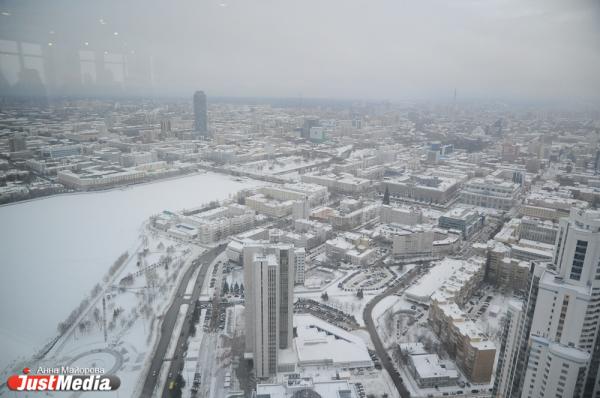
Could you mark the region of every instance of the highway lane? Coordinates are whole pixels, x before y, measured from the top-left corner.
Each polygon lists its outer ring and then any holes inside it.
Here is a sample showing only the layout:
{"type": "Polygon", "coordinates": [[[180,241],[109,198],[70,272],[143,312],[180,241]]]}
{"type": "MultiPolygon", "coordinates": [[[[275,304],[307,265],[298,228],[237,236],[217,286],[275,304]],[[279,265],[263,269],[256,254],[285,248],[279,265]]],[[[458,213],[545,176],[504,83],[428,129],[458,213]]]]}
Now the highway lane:
{"type": "Polygon", "coordinates": [[[225,250],[227,244],[223,244],[204,253],[194,260],[191,266],[186,271],[176,292],[176,297],[162,319],[160,339],[155,352],[142,390],[141,397],[148,397],[152,396],[157,383],[159,382],[158,375],[165,359],[165,355],[170,342],[172,338],[178,338],[174,358],[170,363],[169,370],[173,377],[168,379],[164,389],[160,396],[168,397],[168,383],[177,376],[183,365],[182,351],[182,344],[186,342],[189,334],[189,324],[195,303],[198,299],[200,295],[203,283],[211,264],[217,256],[225,250]],[[173,329],[175,325],[179,311],[180,306],[185,303],[189,304],[185,320],[182,327],[180,336],[173,336],[173,329]],[[202,267],[197,277],[192,294],[191,299],[185,299],[184,297],[187,286],[196,269],[201,266],[202,267]]]}
{"type": "Polygon", "coordinates": [[[421,266],[414,268],[406,274],[402,276],[396,284],[371,300],[365,307],[363,314],[363,318],[377,354],[380,359],[382,366],[386,369],[402,398],[409,398],[410,394],[403,382],[399,374],[396,370],[377,332],[375,324],[372,317],[373,308],[384,298],[401,290],[406,288],[413,280],[419,276],[419,271],[423,268],[421,266]]]}

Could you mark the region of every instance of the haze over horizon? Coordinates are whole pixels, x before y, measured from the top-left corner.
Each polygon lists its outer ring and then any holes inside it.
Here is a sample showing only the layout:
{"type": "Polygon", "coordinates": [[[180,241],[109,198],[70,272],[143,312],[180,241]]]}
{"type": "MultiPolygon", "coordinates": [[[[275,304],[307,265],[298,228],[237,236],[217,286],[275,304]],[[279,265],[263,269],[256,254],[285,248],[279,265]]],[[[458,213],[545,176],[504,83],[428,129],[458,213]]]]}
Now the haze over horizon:
{"type": "Polygon", "coordinates": [[[21,69],[10,43],[21,42],[41,46],[44,61],[38,63],[23,50],[26,68],[36,69],[49,94],[118,95],[141,94],[187,96],[200,88],[211,96],[230,97],[287,97],[365,99],[451,98],[456,88],[460,98],[497,98],[517,100],[598,100],[600,94],[600,4],[591,0],[561,1],[478,0],[374,1],[261,1],[233,0],[164,2],[135,0],[126,2],[110,1],[90,3],[67,0],[48,2],[7,0],[0,2],[0,68],[0,90],[19,93],[23,86],[18,84],[21,69]]]}

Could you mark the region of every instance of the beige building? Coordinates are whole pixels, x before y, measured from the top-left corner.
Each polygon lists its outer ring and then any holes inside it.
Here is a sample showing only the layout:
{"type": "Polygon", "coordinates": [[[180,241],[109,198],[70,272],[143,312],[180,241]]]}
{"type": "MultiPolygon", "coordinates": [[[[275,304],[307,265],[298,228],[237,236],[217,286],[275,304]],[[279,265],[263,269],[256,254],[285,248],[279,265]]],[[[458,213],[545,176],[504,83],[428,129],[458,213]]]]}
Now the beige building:
{"type": "Polygon", "coordinates": [[[429,312],[429,320],[433,330],[443,342],[450,355],[455,357],[456,363],[471,382],[476,383],[487,383],[491,381],[496,352],[496,345],[485,336],[481,329],[472,321],[467,319],[463,311],[452,301],[440,300],[441,296],[433,295],[429,312]]]}
{"type": "Polygon", "coordinates": [[[487,249],[487,281],[492,283],[499,287],[506,288],[517,291],[525,292],[528,283],[529,267],[530,262],[511,258],[511,248],[503,243],[493,241],[489,241],[487,249]]]}

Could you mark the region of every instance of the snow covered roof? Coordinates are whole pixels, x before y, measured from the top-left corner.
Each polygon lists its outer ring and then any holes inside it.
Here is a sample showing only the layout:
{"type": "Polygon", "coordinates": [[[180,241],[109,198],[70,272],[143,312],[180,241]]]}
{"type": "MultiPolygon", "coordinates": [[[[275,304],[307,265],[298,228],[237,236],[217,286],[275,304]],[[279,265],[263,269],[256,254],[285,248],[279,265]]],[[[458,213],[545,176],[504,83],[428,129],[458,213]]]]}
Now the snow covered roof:
{"type": "Polygon", "coordinates": [[[425,354],[421,355],[411,355],[410,359],[420,379],[435,378],[445,377],[450,378],[458,378],[458,372],[448,361],[442,362],[437,354],[425,354]]]}
{"type": "Polygon", "coordinates": [[[419,302],[428,303],[432,294],[444,286],[448,290],[452,290],[454,285],[458,288],[475,274],[480,271],[483,266],[483,261],[473,258],[468,261],[448,258],[439,262],[424,276],[406,291],[406,297],[411,300],[419,302]]]}
{"type": "Polygon", "coordinates": [[[296,328],[297,336],[294,340],[299,365],[328,364],[333,366],[354,367],[368,367],[373,366],[373,364],[364,341],[359,337],[314,316],[309,314],[294,314],[294,325],[296,328]]]}

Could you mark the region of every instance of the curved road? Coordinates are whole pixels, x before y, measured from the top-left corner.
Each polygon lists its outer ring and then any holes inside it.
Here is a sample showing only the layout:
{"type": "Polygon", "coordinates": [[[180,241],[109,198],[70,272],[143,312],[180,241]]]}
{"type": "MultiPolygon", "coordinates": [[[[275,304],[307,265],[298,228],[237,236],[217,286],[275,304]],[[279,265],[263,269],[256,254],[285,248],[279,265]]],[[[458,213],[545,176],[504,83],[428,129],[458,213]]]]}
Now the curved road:
{"type": "MultiPolygon", "coordinates": [[[[169,366],[169,371],[174,376],[178,374],[181,369],[183,363],[181,346],[186,342],[189,336],[189,324],[196,302],[200,295],[204,280],[209,269],[209,265],[213,262],[215,258],[225,250],[227,244],[223,244],[208,251],[195,259],[184,275],[176,292],[176,297],[172,304],[167,311],[162,320],[160,338],[158,345],[155,352],[140,396],[145,397],[153,396],[156,385],[159,381],[158,376],[160,369],[167,358],[165,356],[170,341],[174,338],[178,339],[175,354],[169,366]],[[173,330],[182,304],[189,304],[185,320],[182,327],[180,336],[173,336],[173,330]],[[195,283],[191,298],[187,299],[183,298],[189,281],[198,267],[202,267],[199,273],[195,283]]],[[[159,396],[168,397],[168,384],[171,379],[168,379],[163,392],[159,392],[159,396]]]]}
{"type": "Polygon", "coordinates": [[[410,394],[403,383],[402,379],[396,370],[377,332],[372,316],[373,309],[382,299],[407,287],[417,276],[422,266],[417,266],[401,277],[397,283],[370,301],[365,307],[363,314],[363,318],[366,326],[369,333],[375,349],[383,367],[387,370],[402,398],[410,398],[410,394]]]}

